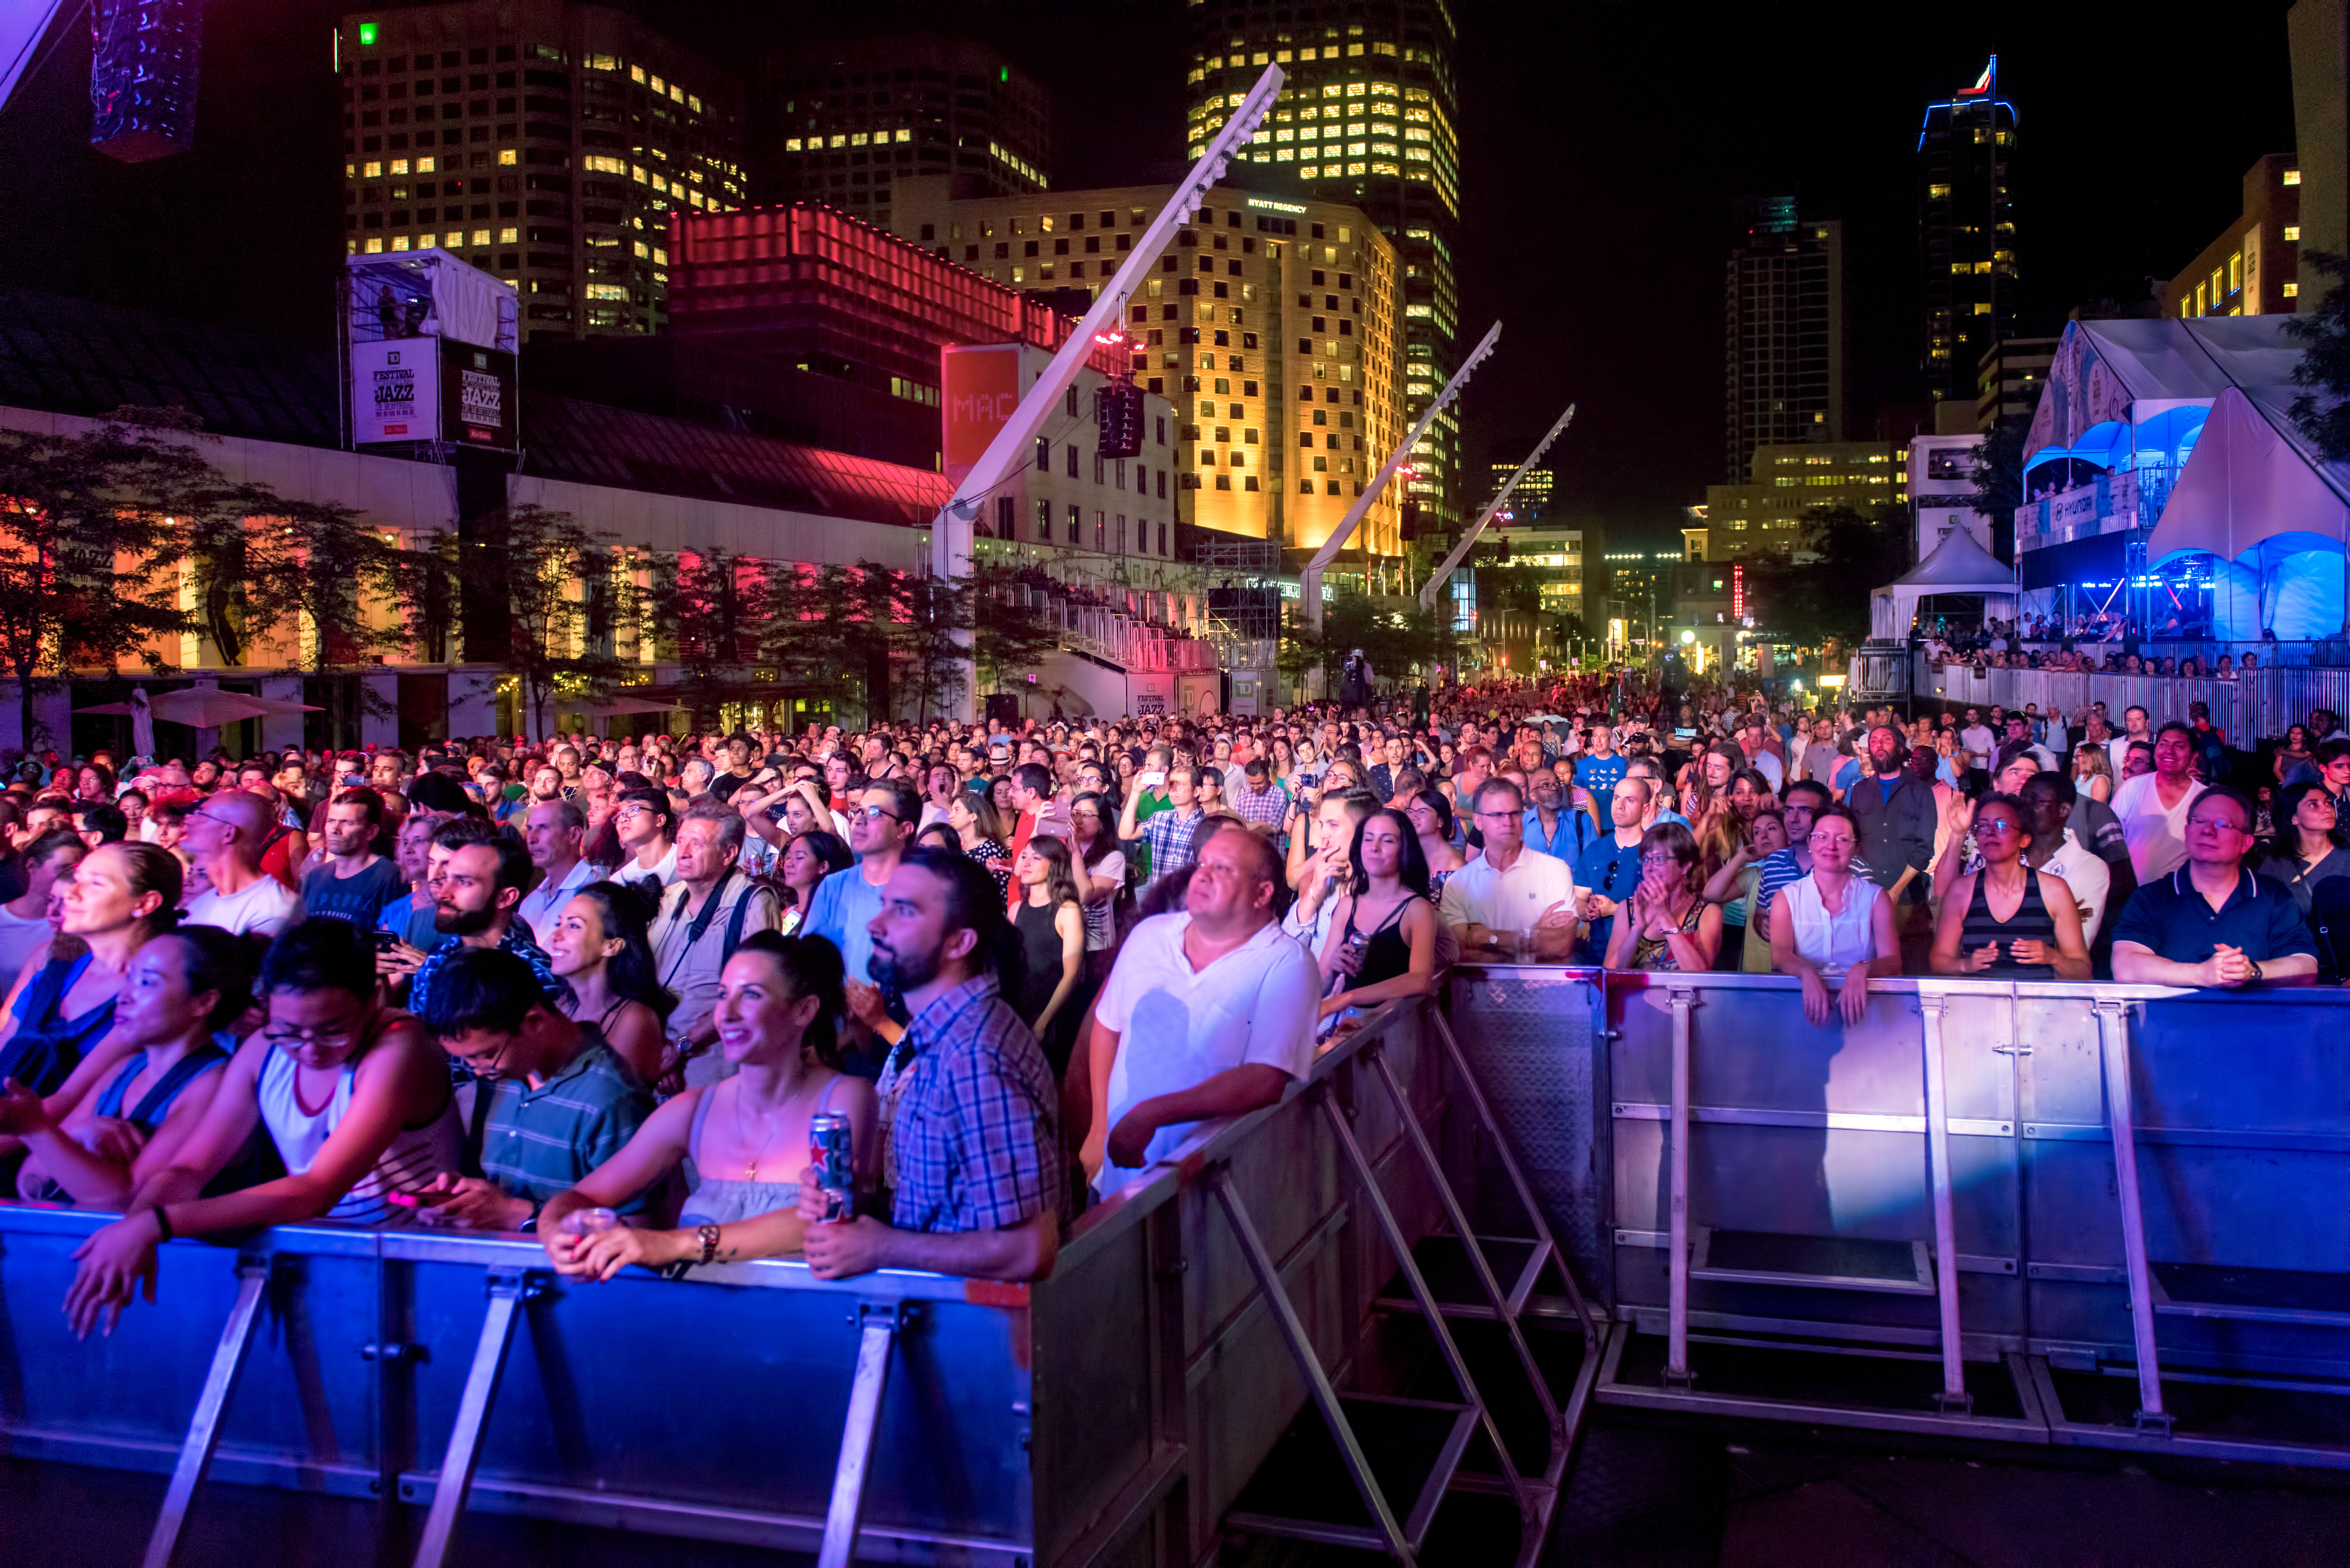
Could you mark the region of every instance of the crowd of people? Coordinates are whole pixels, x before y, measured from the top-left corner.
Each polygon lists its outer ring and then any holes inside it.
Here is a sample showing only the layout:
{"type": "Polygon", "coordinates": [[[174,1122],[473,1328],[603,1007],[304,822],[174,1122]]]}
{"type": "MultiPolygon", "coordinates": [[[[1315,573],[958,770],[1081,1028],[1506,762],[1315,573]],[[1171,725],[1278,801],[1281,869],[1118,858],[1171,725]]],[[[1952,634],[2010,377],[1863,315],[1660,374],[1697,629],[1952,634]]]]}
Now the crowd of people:
{"type": "MultiPolygon", "coordinates": [[[[2023,622],[1988,622],[1964,632],[1934,631],[1923,639],[1935,663],[1984,669],[2026,669],[2064,672],[2125,674],[2233,681],[2256,674],[2262,667],[2259,654],[2201,656],[2148,655],[2134,650],[2142,636],[2116,616],[2076,617],[2071,623],[2039,616],[2023,622]]],[[[2175,624],[2163,629],[2168,638],[2189,635],[2175,624]]]]}
{"type": "Polygon", "coordinates": [[[795,1253],[826,1278],[897,1265],[1016,1281],[1049,1272],[1065,1223],[1178,1147],[1200,1123],[1275,1103],[1328,1043],[1459,961],[1789,974],[1814,1025],[1859,1018],[1874,978],[1910,973],[2227,987],[2341,980],[2328,933],[2350,890],[2341,800],[2350,784],[2350,736],[2325,712],[2284,737],[2255,794],[2228,782],[2243,762],[2203,715],[2006,712],[1800,711],[1752,691],[1669,691],[1624,675],[1425,693],[1389,706],[1197,719],[1156,717],[469,744],[114,764],[109,755],[27,763],[0,799],[0,1162],[20,1197],[121,1214],[87,1241],[67,1307],[79,1331],[109,1326],[152,1282],[161,1241],[307,1220],[534,1232],[571,1277],[795,1253]],[[818,1127],[847,1127],[845,1168],[811,1152],[818,1127]]]}

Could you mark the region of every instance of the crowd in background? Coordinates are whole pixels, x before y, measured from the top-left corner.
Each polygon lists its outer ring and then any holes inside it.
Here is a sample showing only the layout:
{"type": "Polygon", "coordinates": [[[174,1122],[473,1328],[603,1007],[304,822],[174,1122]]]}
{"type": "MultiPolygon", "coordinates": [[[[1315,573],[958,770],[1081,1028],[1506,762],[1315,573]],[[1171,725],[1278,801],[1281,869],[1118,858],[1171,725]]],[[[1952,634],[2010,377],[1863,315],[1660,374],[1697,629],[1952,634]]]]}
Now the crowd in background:
{"type": "Polygon", "coordinates": [[[897,1265],[1017,1280],[1048,1272],[1064,1222],[1116,1192],[1204,1121],[1274,1103],[1331,1041],[1460,961],[1791,974],[1814,1025],[1861,1015],[1873,977],[1921,973],[2223,987],[2341,980],[2333,933],[2350,890],[2343,818],[2350,737],[2323,711],[2255,755],[2231,747],[2207,716],[1960,709],[1928,716],[1798,709],[1756,691],[1615,672],[1244,717],[1137,717],[474,743],[114,764],[110,755],[28,761],[0,797],[0,1163],[20,1196],[123,1214],[89,1240],[68,1306],[79,1327],[107,1326],[151,1279],[160,1241],[307,1220],[534,1231],[573,1276],[795,1253],[826,1276],[897,1265]],[[819,1158],[831,1118],[845,1118],[846,1166],[819,1158]]]}

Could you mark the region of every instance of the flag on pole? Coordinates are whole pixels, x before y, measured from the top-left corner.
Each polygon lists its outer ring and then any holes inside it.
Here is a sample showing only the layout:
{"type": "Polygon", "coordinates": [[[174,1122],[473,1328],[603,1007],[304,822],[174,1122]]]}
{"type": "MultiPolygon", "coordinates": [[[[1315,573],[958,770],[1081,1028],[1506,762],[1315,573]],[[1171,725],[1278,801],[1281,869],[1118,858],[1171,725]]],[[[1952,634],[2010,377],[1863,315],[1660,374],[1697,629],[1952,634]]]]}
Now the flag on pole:
{"type": "Polygon", "coordinates": [[[1983,71],[1972,86],[1960,90],[1955,96],[1960,99],[1987,97],[1992,93],[1996,59],[1994,55],[1986,66],[1983,71]]]}

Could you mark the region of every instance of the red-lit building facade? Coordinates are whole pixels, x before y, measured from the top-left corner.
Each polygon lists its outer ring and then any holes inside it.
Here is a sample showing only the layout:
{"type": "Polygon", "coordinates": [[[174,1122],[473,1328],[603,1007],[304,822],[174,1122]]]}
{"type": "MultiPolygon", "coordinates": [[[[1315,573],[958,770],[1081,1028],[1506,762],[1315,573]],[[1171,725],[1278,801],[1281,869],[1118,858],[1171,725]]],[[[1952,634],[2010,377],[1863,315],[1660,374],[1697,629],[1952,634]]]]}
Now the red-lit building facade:
{"type": "MultiPolygon", "coordinates": [[[[862,421],[866,429],[816,442],[932,470],[941,466],[941,353],[949,347],[1020,342],[1046,352],[1059,348],[1078,323],[1040,301],[837,211],[799,204],[716,213],[673,213],[670,233],[671,336],[678,354],[764,369],[776,379],[829,388],[835,420],[862,421]]],[[[980,556],[1035,568],[1157,620],[1186,626],[1195,618],[1201,581],[1182,531],[1191,511],[1178,460],[1181,437],[1175,406],[1160,394],[1146,399],[1141,453],[1132,459],[1107,459],[1098,450],[1092,394],[1107,378],[1128,370],[1126,350],[1101,346],[1080,374],[1074,407],[1047,427],[1019,470],[998,489],[978,520],[980,556]]]]}

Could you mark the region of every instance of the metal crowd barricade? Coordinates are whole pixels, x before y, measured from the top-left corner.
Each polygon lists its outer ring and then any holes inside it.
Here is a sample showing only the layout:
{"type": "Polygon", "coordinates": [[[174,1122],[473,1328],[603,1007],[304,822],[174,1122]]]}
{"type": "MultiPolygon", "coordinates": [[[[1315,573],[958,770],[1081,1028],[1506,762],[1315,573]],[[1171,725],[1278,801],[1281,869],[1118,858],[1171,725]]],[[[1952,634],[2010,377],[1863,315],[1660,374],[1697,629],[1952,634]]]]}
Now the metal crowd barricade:
{"type": "Polygon", "coordinates": [[[1816,1028],[1802,1016],[1797,982],[1783,977],[1464,967],[1449,976],[1449,1014],[1554,1227],[1599,1215],[1610,1256],[1586,1272],[1615,1324],[1596,1394],[1601,1402],[1717,1414],[2350,1467],[2350,1052],[2342,1043],[2350,998],[2331,988],[2234,994],[2107,985],[1920,979],[1876,981],[1863,1022],[1816,1028]]]}
{"type": "MultiPolygon", "coordinates": [[[[182,1241],[161,1249],[161,1306],[133,1305],[111,1336],[75,1343],[58,1310],[79,1241],[108,1217],[0,1204],[0,1454],[172,1475],[146,1561],[168,1564],[213,1481],[305,1494],[307,1528],[341,1560],[454,1562],[485,1513],[611,1529],[598,1551],[661,1559],[660,1537],[702,1538],[814,1553],[820,1563],[1193,1563],[1230,1531],[1347,1542],[1441,1561],[1440,1504],[1531,1563],[1541,1547],[1598,1366],[1601,1331],[1531,1209],[1511,1237],[1471,1240],[1462,1159],[1492,1162],[1495,1125],[1429,1002],[1395,1003],[1322,1056],[1310,1078],[1276,1106],[1201,1129],[1174,1158],[1074,1226],[1048,1280],[1010,1286],[904,1271],[823,1282],[792,1260],[699,1269],[682,1282],[633,1270],[603,1285],[561,1281],[536,1245],[515,1239],[286,1226],[231,1249],[182,1241]]],[[[1490,1181],[1472,1187],[1480,1215],[1503,1208],[1490,1181]]]]}

